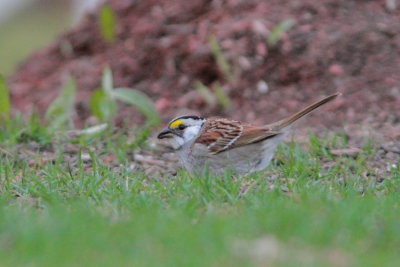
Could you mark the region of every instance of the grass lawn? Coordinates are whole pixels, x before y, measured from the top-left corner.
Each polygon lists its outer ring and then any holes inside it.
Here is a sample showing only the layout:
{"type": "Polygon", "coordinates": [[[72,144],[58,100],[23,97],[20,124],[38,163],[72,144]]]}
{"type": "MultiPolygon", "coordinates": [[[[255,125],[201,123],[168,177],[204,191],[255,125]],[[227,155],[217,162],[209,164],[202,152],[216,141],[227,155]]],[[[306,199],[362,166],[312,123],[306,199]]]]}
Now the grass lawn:
{"type": "Polygon", "coordinates": [[[201,177],[191,177],[183,171],[175,175],[146,175],[142,172],[132,170],[128,153],[139,144],[127,141],[135,135],[135,130],[106,131],[94,136],[72,139],[62,138],[62,134],[48,136],[43,127],[33,120],[26,124],[15,118],[8,126],[3,125],[0,137],[0,266],[7,266],[351,266],[396,266],[400,264],[400,211],[399,207],[400,165],[388,165],[387,170],[379,178],[369,163],[375,152],[374,143],[366,142],[361,152],[353,156],[345,155],[333,156],[329,149],[347,147],[346,138],[339,134],[321,140],[311,135],[308,143],[301,146],[291,142],[282,145],[273,164],[264,172],[241,177],[215,177],[205,174],[201,177]],[[114,155],[118,164],[111,165],[104,162],[104,157],[114,155]],[[79,148],[76,153],[66,152],[65,147],[71,144],[79,148]]]}

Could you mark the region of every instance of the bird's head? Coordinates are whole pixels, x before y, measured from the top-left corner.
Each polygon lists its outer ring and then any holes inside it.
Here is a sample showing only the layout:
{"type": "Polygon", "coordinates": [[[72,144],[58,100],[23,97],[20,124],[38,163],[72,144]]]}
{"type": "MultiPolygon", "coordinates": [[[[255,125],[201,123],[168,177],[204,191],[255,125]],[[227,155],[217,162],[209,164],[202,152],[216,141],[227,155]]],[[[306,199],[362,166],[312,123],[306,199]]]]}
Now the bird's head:
{"type": "Polygon", "coordinates": [[[201,117],[197,116],[182,116],[171,120],[167,127],[160,132],[157,137],[159,139],[168,139],[174,149],[178,150],[184,145],[194,140],[198,135],[205,121],[205,119],[201,117]]]}

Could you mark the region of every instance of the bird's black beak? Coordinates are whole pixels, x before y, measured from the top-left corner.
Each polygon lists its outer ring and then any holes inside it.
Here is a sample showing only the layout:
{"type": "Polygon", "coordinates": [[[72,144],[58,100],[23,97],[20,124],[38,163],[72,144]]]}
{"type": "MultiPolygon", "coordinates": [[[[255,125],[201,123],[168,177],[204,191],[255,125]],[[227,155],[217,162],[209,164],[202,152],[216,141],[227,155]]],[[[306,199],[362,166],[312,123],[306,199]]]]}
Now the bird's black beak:
{"type": "Polygon", "coordinates": [[[170,131],[172,130],[168,128],[164,128],[158,135],[157,137],[158,139],[171,138],[173,135],[172,131],[170,131]]]}

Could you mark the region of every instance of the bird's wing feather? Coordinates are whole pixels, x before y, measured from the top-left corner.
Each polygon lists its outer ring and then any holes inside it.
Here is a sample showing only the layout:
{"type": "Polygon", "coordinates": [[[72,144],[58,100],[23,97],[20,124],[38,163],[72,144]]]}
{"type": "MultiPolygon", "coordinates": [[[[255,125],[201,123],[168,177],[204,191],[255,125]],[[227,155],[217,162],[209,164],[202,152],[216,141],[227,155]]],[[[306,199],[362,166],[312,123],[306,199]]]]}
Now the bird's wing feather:
{"type": "Polygon", "coordinates": [[[206,145],[210,154],[217,154],[230,149],[250,144],[256,143],[279,134],[279,132],[270,130],[270,129],[263,126],[253,126],[236,121],[222,118],[214,118],[207,120],[199,137],[196,139],[195,144],[201,144],[206,145]]]}

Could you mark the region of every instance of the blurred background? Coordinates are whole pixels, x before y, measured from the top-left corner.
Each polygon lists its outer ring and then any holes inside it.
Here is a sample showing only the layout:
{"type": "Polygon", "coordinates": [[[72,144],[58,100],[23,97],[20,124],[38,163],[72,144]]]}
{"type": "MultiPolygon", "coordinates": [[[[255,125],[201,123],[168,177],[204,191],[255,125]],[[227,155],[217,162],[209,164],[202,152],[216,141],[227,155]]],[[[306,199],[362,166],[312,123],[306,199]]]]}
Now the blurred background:
{"type": "Polygon", "coordinates": [[[101,0],[0,0],[0,73],[7,75],[11,74],[19,62],[35,50],[45,47],[50,42],[61,32],[76,24],[86,11],[93,10],[101,0]]]}
{"type": "MultiPolygon", "coordinates": [[[[343,92],[343,97],[324,110],[335,111],[315,114],[306,120],[313,126],[342,127],[344,123],[363,123],[382,129],[382,124],[397,125],[400,120],[400,81],[398,73],[400,66],[400,14],[398,0],[357,1],[313,0],[267,1],[259,0],[161,1],[107,0],[0,0],[0,73],[7,75],[13,110],[25,112],[34,109],[44,112],[59,93],[68,75],[76,79],[77,89],[75,122],[81,127],[92,114],[88,102],[94,91],[100,87],[102,74],[105,68],[110,67],[115,87],[133,88],[147,95],[153,102],[163,122],[181,113],[227,116],[259,124],[270,122],[296,111],[314,100],[337,91],[343,92]]],[[[127,119],[134,123],[143,123],[143,115],[121,105],[116,121],[127,119]]]]}

